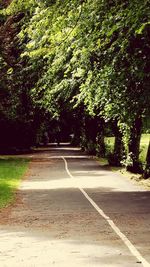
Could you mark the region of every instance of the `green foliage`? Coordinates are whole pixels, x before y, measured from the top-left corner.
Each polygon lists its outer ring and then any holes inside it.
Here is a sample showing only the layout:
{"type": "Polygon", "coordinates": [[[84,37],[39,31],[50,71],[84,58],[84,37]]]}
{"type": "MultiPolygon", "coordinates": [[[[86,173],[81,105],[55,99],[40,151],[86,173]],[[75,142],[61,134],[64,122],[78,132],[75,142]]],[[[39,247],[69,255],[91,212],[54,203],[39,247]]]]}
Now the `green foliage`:
{"type": "MultiPolygon", "coordinates": [[[[149,85],[150,79],[149,69],[150,53],[150,24],[148,0],[141,1],[135,0],[131,1],[111,0],[102,1],[102,0],[87,1],[67,0],[62,1],[58,0],[29,1],[13,0],[4,13],[13,15],[22,12],[25,16],[18,35],[22,46],[18,59],[27,62],[20,71],[15,72],[13,67],[7,69],[7,76],[18,82],[15,86],[15,92],[17,87],[26,94],[30,108],[27,108],[21,113],[29,115],[27,110],[32,111],[33,116],[22,117],[24,121],[35,121],[36,109],[52,119],[61,118],[66,109],[73,116],[79,114],[78,109],[82,108],[81,117],[81,122],[85,128],[84,119],[87,115],[98,120],[103,117],[104,122],[117,121],[117,125],[122,133],[124,145],[127,147],[126,152],[136,154],[130,148],[129,144],[134,137],[132,135],[133,125],[136,129],[136,119],[138,118],[145,121],[149,117],[150,111],[149,107],[150,99],[149,85]],[[28,75],[31,82],[26,82],[24,77],[28,75]]],[[[84,137],[84,129],[83,131],[84,147],[89,147],[95,150],[100,149],[97,136],[99,132],[95,133],[94,141],[92,135],[88,136],[90,132],[89,127],[84,137]]],[[[8,113],[18,114],[18,105],[22,104],[20,94],[16,94],[13,108],[8,113]]],[[[136,158],[138,161],[138,148],[136,158]]],[[[10,92],[13,93],[12,86],[10,92]]],[[[4,61],[2,64],[4,69],[4,61]]]]}
{"type": "Polygon", "coordinates": [[[38,1],[34,0],[29,0],[31,1],[25,0],[13,0],[7,8],[6,13],[9,15],[16,14],[18,12],[30,12],[32,13],[34,11],[38,1]]]}
{"type": "Polygon", "coordinates": [[[114,147],[115,137],[105,137],[106,150],[106,154],[113,153],[114,147]]]}
{"type": "Polygon", "coordinates": [[[28,59],[24,57],[24,58],[21,57],[21,53],[23,50],[23,41],[19,39],[18,34],[22,25],[23,21],[24,13],[18,13],[11,16],[6,16],[0,28],[0,72],[0,95],[1,99],[0,112],[0,151],[4,153],[10,152],[12,150],[15,152],[19,148],[27,148],[34,143],[34,137],[36,129],[34,124],[35,118],[35,108],[33,105],[33,101],[30,95],[30,90],[32,86],[35,81],[35,73],[31,72],[31,67],[28,59]]]}
{"type": "MultiPolygon", "coordinates": [[[[27,8],[29,11],[33,5],[35,10],[27,27],[23,29],[20,35],[23,36],[27,34],[29,38],[26,48],[25,55],[29,56],[34,64],[40,60],[45,60],[41,76],[33,92],[35,99],[39,104],[53,112],[58,109],[58,105],[53,103],[58,101],[62,98],[67,101],[73,99],[76,105],[84,103],[90,114],[101,113],[105,118],[116,117],[121,121],[131,125],[135,115],[139,112],[144,115],[148,113],[149,93],[148,89],[149,75],[147,71],[149,57],[148,56],[149,31],[148,12],[148,2],[130,1],[123,3],[120,1],[115,2],[95,0],[92,4],[88,1],[82,3],[78,1],[59,1],[28,4],[27,8]]],[[[27,6],[26,1],[23,6],[27,6]]]]}

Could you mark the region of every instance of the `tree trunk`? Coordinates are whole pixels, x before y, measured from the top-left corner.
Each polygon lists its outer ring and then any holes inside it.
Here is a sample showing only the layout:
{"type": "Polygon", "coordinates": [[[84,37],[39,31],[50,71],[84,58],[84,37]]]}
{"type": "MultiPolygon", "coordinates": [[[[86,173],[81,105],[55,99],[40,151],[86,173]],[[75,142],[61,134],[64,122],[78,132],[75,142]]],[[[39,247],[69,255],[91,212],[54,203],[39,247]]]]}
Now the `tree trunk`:
{"type": "Polygon", "coordinates": [[[104,134],[104,123],[105,123],[103,119],[100,119],[97,126],[98,127],[96,139],[97,146],[96,147],[96,152],[97,156],[101,156],[104,157],[105,155],[106,149],[105,149],[104,134]]]}
{"type": "Polygon", "coordinates": [[[135,173],[140,173],[142,172],[142,168],[139,161],[140,147],[140,142],[142,130],[142,120],[141,116],[137,116],[137,117],[134,122],[131,128],[131,130],[129,142],[128,148],[130,157],[131,159],[131,163],[127,166],[127,170],[128,170],[135,173]]]}
{"type": "Polygon", "coordinates": [[[85,133],[87,141],[86,146],[87,152],[90,154],[95,155],[96,153],[96,144],[97,128],[97,119],[96,117],[94,118],[87,116],[85,119],[85,133]]]}
{"type": "Polygon", "coordinates": [[[108,158],[109,164],[115,166],[120,166],[122,165],[121,162],[123,159],[124,154],[125,156],[125,147],[123,141],[123,135],[118,126],[118,124],[117,120],[116,120],[113,127],[113,132],[115,136],[115,140],[113,154],[110,154],[108,158]]]}
{"type": "Polygon", "coordinates": [[[123,141],[123,135],[117,126],[116,131],[115,139],[114,150],[114,154],[115,164],[116,166],[120,166],[122,165],[121,162],[123,159],[124,154],[125,156],[125,147],[123,141]]]}
{"type": "Polygon", "coordinates": [[[150,178],[150,140],[149,142],[148,151],[147,152],[146,163],[146,167],[144,171],[143,178],[144,176],[144,179],[150,178]]]}
{"type": "Polygon", "coordinates": [[[84,119],[84,127],[82,133],[82,147],[90,154],[101,156],[104,156],[105,152],[104,135],[104,120],[98,117],[95,117],[93,118],[89,116],[86,116],[84,119]]]}

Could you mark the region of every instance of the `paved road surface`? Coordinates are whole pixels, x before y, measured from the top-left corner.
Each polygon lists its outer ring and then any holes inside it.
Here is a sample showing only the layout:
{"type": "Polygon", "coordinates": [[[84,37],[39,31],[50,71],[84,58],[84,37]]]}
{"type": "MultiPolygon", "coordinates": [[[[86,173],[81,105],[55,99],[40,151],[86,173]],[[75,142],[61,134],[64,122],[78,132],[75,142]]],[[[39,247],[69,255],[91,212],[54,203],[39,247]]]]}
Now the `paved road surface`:
{"type": "Polygon", "coordinates": [[[132,183],[128,179],[113,173],[103,167],[97,162],[74,148],[62,146],[58,148],[52,147],[45,150],[39,150],[32,155],[26,155],[32,159],[28,174],[21,184],[20,190],[17,196],[17,202],[12,208],[0,213],[0,267],[49,267],[53,266],[60,267],[75,267],[79,266],[84,267],[135,267],[142,266],[146,267],[150,266],[150,192],[132,183]]]}

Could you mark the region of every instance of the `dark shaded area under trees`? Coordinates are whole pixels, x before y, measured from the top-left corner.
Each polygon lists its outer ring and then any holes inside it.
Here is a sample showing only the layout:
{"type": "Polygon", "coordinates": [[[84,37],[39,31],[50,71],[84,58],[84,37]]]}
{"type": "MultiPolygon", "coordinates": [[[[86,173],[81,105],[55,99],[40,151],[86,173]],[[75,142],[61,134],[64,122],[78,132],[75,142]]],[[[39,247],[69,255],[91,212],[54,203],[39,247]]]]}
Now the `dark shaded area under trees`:
{"type": "Polygon", "coordinates": [[[50,141],[56,141],[59,127],[61,131],[60,141],[68,141],[70,134],[74,134],[72,141],[75,145],[80,145],[83,149],[92,154],[105,157],[105,149],[104,136],[108,134],[115,136],[114,152],[109,155],[109,163],[119,167],[124,161],[129,171],[142,173],[145,178],[149,177],[150,171],[150,156],[148,151],[144,168],[139,161],[141,133],[148,130],[144,121],[149,121],[150,109],[150,92],[149,88],[150,80],[149,64],[150,60],[150,22],[148,1],[144,0],[140,4],[138,0],[115,1],[111,0],[78,1],[74,0],[57,1],[15,0],[6,2],[1,0],[0,9],[0,138],[0,150],[2,154],[11,151],[25,150],[43,141],[44,132],[48,133],[50,141]]]}

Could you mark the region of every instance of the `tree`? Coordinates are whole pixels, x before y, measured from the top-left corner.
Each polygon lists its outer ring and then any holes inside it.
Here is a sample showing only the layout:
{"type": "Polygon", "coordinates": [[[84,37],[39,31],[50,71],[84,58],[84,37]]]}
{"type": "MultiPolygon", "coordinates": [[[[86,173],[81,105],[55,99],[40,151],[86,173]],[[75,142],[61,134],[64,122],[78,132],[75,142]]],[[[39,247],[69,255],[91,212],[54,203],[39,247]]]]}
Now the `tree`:
{"type": "Polygon", "coordinates": [[[33,138],[32,129],[31,125],[33,121],[33,112],[32,101],[29,94],[30,86],[30,82],[26,78],[28,74],[26,70],[27,64],[28,64],[25,59],[22,59],[20,55],[22,51],[22,45],[20,41],[17,36],[20,31],[21,24],[20,24],[24,16],[24,13],[19,13],[8,17],[3,15],[3,21],[0,28],[0,39],[1,43],[0,48],[0,59],[1,77],[0,75],[1,83],[1,97],[0,120],[1,129],[0,138],[0,143],[1,151],[12,150],[12,149],[29,147],[32,142],[33,144],[33,138]]]}
{"type": "Polygon", "coordinates": [[[150,177],[150,141],[149,143],[147,152],[146,163],[146,164],[144,172],[143,177],[146,179],[150,177]]]}
{"type": "Polygon", "coordinates": [[[35,107],[41,110],[53,118],[61,118],[66,108],[73,118],[74,114],[78,114],[78,109],[82,108],[82,131],[86,139],[84,141],[86,149],[92,142],[95,152],[97,149],[104,151],[104,141],[103,130],[105,122],[112,121],[116,123],[113,125],[116,138],[114,155],[113,158],[118,166],[121,163],[126,151],[126,157],[131,159],[129,168],[135,171],[140,170],[139,155],[139,142],[142,129],[143,120],[149,116],[149,104],[150,100],[149,85],[150,78],[148,68],[150,53],[150,35],[149,10],[148,1],[145,0],[141,3],[137,0],[132,1],[108,0],[80,1],[75,0],[55,1],[20,1],[13,0],[6,12],[9,14],[14,14],[22,12],[25,14],[24,24],[19,35],[21,40],[24,44],[24,50],[22,53],[22,58],[26,58],[29,64],[24,69],[31,69],[34,77],[32,85],[27,87],[32,88],[30,95],[35,107]],[[95,126],[93,133],[90,128],[93,123],[95,126]]]}

